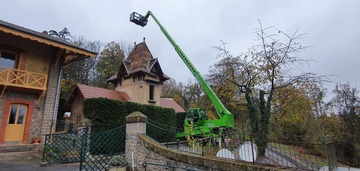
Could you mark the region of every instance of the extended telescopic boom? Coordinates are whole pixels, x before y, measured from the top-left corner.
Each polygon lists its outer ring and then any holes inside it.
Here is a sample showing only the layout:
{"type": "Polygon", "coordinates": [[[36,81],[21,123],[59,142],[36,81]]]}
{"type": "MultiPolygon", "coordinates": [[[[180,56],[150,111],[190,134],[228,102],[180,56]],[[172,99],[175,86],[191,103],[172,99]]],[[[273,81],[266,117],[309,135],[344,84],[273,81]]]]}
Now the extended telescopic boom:
{"type": "MultiPolygon", "coordinates": [[[[232,115],[226,108],[213,91],[199,72],[193,65],[190,61],[185,54],[172,38],[165,29],[160,23],[151,11],[148,11],[146,15],[144,16],[141,15],[135,12],[131,13],[130,21],[134,23],[143,27],[146,26],[149,16],[153,18],[160,28],[160,29],[175,49],[175,50],[192,73],[196,79],[210,99],[217,111],[218,116],[221,118],[225,116],[226,115],[232,115]]],[[[227,124],[233,125],[233,123],[229,123],[227,124]]]]}

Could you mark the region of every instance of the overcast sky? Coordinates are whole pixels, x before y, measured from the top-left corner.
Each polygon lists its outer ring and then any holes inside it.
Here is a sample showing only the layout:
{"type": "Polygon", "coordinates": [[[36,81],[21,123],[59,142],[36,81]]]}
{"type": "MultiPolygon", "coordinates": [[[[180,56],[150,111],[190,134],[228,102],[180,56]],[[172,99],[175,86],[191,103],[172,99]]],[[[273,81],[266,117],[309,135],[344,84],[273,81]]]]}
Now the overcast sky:
{"type": "Polygon", "coordinates": [[[77,36],[81,35],[90,40],[99,40],[105,43],[112,41],[141,42],[146,36],[146,42],[153,55],[158,58],[165,73],[179,82],[185,82],[193,76],[180,59],[170,44],[151,18],[146,27],[141,27],[129,22],[129,16],[131,12],[135,11],[144,15],[150,9],[193,63],[203,75],[207,74],[209,67],[219,60],[217,53],[212,47],[219,45],[223,41],[229,44],[228,48],[233,55],[238,55],[246,50],[255,43],[254,29],[258,27],[258,18],[266,26],[271,26],[290,34],[298,30],[302,33],[308,33],[301,42],[303,45],[314,46],[299,54],[302,58],[316,60],[310,67],[303,68],[303,72],[314,72],[320,75],[331,74],[336,76],[330,78],[336,83],[349,81],[354,86],[359,88],[360,80],[360,57],[359,53],[360,45],[360,0],[299,0],[267,1],[253,0],[249,1],[231,0],[184,0],[180,1],[170,0],[80,0],[11,0],[1,2],[0,19],[41,32],[45,30],[61,30],[66,26],[72,34],[77,36]]]}

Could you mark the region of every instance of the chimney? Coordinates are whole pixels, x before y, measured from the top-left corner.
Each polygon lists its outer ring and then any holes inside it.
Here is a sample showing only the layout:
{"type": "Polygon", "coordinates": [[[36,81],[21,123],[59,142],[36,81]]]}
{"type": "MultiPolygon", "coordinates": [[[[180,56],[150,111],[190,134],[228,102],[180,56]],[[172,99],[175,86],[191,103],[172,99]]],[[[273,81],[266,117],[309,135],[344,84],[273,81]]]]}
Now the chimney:
{"type": "Polygon", "coordinates": [[[136,42],[134,42],[134,46],[136,46],[136,42]]]}
{"type": "Polygon", "coordinates": [[[143,37],[143,43],[145,43],[145,37],[143,37]]]}
{"type": "Polygon", "coordinates": [[[46,30],[41,33],[43,34],[48,35],[48,32],[46,30]]]}

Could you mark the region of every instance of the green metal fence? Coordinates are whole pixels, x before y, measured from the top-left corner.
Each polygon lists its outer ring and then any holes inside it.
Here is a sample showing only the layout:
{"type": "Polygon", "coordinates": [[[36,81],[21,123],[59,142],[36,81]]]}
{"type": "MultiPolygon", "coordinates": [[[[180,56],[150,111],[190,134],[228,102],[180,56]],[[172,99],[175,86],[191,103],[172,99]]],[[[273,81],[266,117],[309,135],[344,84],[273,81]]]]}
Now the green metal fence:
{"type": "Polygon", "coordinates": [[[87,137],[88,130],[88,126],[87,128],[80,129],[74,132],[47,134],[45,136],[45,141],[44,146],[42,149],[43,154],[42,158],[43,157],[42,161],[50,164],[59,163],[68,163],[79,162],[80,160],[81,153],[82,149],[83,139],[87,137]]]}
{"type": "Polygon", "coordinates": [[[125,151],[125,125],[111,130],[97,133],[89,134],[88,135],[89,129],[88,127],[72,132],[63,133],[47,134],[45,136],[45,143],[43,149],[42,147],[43,162],[47,162],[48,164],[63,163],[71,163],[80,162],[80,171],[105,170],[107,169],[107,165],[112,157],[115,155],[123,154],[125,151]]]}
{"type": "Polygon", "coordinates": [[[125,125],[111,130],[87,135],[83,140],[82,149],[80,160],[80,171],[105,170],[107,169],[107,166],[111,158],[116,155],[123,154],[125,151],[125,125]]]}
{"type": "Polygon", "coordinates": [[[169,125],[164,123],[160,123],[150,119],[149,118],[146,122],[146,135],[147,135],[157,141],[162,143],[163,142],[171,142],[176,140],[176,135],[177,131],[176,127],[173,127],[169,125]]]}

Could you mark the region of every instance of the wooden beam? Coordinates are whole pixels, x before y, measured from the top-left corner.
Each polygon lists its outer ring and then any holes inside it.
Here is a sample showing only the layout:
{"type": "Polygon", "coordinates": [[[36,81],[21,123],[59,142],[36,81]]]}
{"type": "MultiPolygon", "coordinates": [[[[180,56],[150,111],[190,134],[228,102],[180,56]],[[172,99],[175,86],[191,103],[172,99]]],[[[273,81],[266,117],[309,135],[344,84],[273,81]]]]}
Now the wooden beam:
{"type": "Polygon", "coordinates": [[[5,85],[1,93],[0,97],[3,97],[3,95],[7,87],[6,85],[5,85]]]}
{"type": "Polygon", "coordinates": [[[20,54],[22,52],[23,52],[25,51],[21,49],[16,47],[6,45],[0,44],[0,48],[3,49],[9,50],[20,54]]]}
{"type": "Polygon", "coordinates": [[[55,67],[57,67],[63,54],[65,50],[63,49],[58,49],[56,53],[56,60],[55,67]]]}
{"type": "Polygon", "coordinates": [[[38,100],[40,103],[41,98],[45,96],[46,90],[43,90],[39,96],[38,95],[38,100]]]}
{"type": "Polygon", "coordinates": [[[78,53],[74,53],[74,52],[69,51],[67,52],[66,52],[65,56],[78,55],[78,53]]]}
{"type": "Polygon", "coordinates": [[[83,59],[88,58],[88,56],[84,56],[79,54],[75,56],[78,56],[76,57],[71,59],[63,63],[62,66],[65,66],[73,62],[75,62],[83,59]]]}

